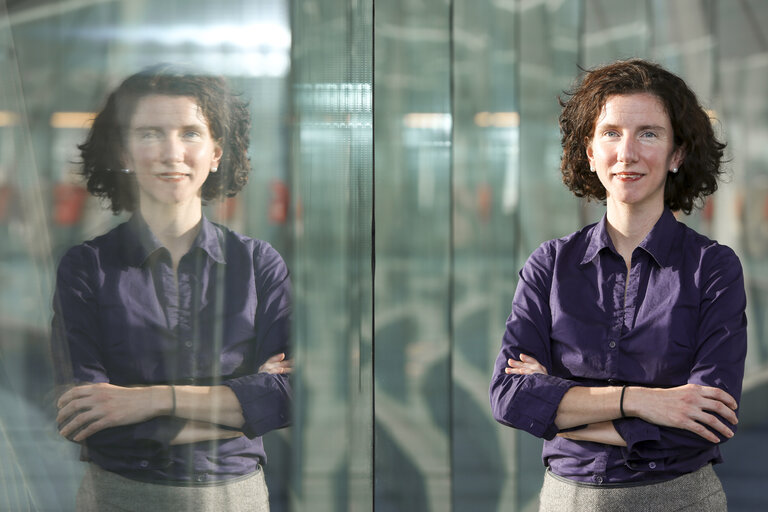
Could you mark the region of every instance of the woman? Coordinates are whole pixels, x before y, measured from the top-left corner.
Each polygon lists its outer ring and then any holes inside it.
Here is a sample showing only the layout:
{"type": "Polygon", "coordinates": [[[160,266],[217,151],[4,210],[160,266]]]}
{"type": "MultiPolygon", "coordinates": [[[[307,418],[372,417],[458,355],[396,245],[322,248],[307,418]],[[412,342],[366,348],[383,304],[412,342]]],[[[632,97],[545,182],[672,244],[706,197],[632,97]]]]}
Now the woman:
{"type": "Polygon", "coordinates": [[[490,388],[491,405],[497,421],[544,438],[543,461],[547,469],[540,503],[544,511],[623,510],[726,510],[725,495],[711,465],[722,461],[718,445],[734,435],[746,352],[745,292],[740,262],[732,250],[701,235],[676,220],[671,211],[690,212],[696,203],[716,190],[724,146],[716,140],[708,117],[682,79],[654,64],[636,59],[614,63],[588,72],[563,105],[560,123],[564,151],[561,167],[564,182],[577,196],[605,201],[607,211],[601,221],[563,238],[543,243],[523,266],[490,388]]]}
{"type": "Polygon", "coordinates": [[[89,191],[107,201],[113,212],[134,212],[130,219],[104,235],[70,249],[60,261],[55,296],[52,340],[59,384],[76,384],[58,398],[58,421],[62,436],[82,444],[82,459],[90,462],[78,493],[78,510],[268,510],[268,496],[261,467],[266,461],[261,435],[288,425],[290,407],[289,362],[290,280],[282,258],[269,244],[234,233],[209,221],[202,213],[203,202],[236,194],[246,183],[250,167],[247,155],[250,121],[248,111],[220,78],[178,72],[159,66],[129,77],[111,94],[80,148],[89,191]]]}

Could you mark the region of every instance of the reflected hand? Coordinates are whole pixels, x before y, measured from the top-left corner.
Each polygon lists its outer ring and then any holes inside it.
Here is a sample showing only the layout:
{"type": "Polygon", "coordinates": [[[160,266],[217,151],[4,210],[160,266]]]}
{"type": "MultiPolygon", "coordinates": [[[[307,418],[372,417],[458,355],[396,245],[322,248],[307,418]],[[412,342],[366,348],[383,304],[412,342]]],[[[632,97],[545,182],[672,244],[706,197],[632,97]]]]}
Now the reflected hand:
{"type": "Polygon", "coordinates": [[[636,416],[658,425],[678,428],[690,431],[713,443],[720,443],[719,438],[704,425],[706,425],[728,438],[734,435],[733,431],[712,413],[716,413],[735,426],[738,421],[735,411],[738,405],[735,399],[728,393],[718,388],[693,384],[688,384],[668,389],[630,387],[625,391],[624,408],[628,416],[636,416]]]}
{"type": "Polygon", "coordinates": [[[506,374],[530,375],[531,374],[548,374],[547,369],[534,358],[524,354],[520,354],[520,359],[519,361],[512,358],[508,359],[508,367],[504,369],[506,374]]]}
{"type": "MultiPolygon", "coordinates": [[[[137,423],[152,418],[160,413],[156,405],[164,399],[154,400],[158,388],[142,387],[130,388],[104,383],[97,383],[78,386],[71,388],[60,397],[57,404],[59,410],[56,420],[59,426],[59,431],[62,436],[75,442],[82,442],[93,434],[106,428],[137,423]]],[[[168,391],[168,408],[170,408],[171,395],[168,391]]]]}
{"type": "Polygon", "coordinates": [[[285,353],[280,353],[271,357],[259,367],[259,373],[280,374],[288,374],[292,373],[293,367],[293,359],[286,359],[285,353]]]}

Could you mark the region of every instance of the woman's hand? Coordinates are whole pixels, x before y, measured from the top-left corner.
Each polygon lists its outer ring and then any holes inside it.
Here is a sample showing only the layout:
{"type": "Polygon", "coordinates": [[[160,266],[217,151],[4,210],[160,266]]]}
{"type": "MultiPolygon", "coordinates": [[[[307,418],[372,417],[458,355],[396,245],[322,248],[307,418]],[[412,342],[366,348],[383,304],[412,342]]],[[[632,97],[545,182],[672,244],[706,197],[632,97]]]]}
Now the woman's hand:
{"type": "Polygon", "coordinates": [[[508,359],[508,366],[504,371],[508,374],[517,374],[521,375],[540,374],[548,374],[547,369],[534,358],[524,354],[520,354],[520,359],[519,361],[512,358],[508,359]]]}
{"type": "Polygon", "coordinates": [[[716,413],[735,426],[738,421],[735,411],[738,405],[735,399],[728,393],[718,388],[691,384],[681,386],[667,389],[655,388],[630,387],[626,389],[624,400],[624,410],[628,416],[636,416],[657,425],[672,427],[688,430],[713,443],[719,443],[720,439],[704,425],[708,426],[728,438],[734,435],[733,431],[712,413],[716,413]]]}
{"type": "Polygon", "coordinates": [[[280,353],[271,357],[259,367],[259,373],[280,374],[288,374],[292,373],[293,367],[293,359],[286,359],[285,353],[280,353]]]}
{"type": "Polygon", "coordinates": [[[606,421],[604,422],[592,423],[581,429],[565,432],[558,433],[557,436],[576,441],[586,441],[599,443],[616,446],[627,446],[626,442],[621,436],[615,428],[612,421],[606,421]]]}
{"type": "Polygon", "coordinates": [[[137,423],[171,411],[172,397],[170,387],[164,386],[127,388],[106,383],[97,383],[77,386],[66,391],[57,401],[58,413],[56,420],[61,435],[75,442],[82,442],[93,434],[106,428],[137,423]]]}
{"type": "Polygon", "coordinates": [[[214,440],[229,439],[243,436],[243,432],[227,429],[223,429],[211,423],[200,421],[188,420],[183,427],[169,444],[173,445],[188,444],[197,442],[214,440]]]}

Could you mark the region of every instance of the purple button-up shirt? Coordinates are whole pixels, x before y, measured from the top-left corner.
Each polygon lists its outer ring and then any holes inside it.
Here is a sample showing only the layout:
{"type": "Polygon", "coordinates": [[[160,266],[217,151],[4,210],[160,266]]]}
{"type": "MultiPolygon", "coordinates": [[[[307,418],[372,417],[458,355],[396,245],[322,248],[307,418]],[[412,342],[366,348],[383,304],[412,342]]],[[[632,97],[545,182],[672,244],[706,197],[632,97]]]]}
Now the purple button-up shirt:
{"type": "Polygon", "coordinates": [[[710,462],[722,462],[718,446],[687,430],[657,426],[638,418],[617,419],[612,422],[628,447],[615,447],[599,443],[575,441],[556,436],[555,414],[564,393],[573,386],[603,386],[627,384],[650,387],[673,387],[691,383],[717,387],[740,399],[747,342],[746,338],[745,295],[741,264],[732,250],[701,235],[676,220],[668,209],[633,254],[630,272],[612,244],[606,228],[606,219],[561,239],[545,242],[531,255],[522,270],[491,383],[490,395],[493,414],[499,422],[544,438],[543,461],[556,475],[594,484],[649,482],[669,479],[697,469],[710,462]],[[504,372],[509,357],[519,359],[521,352],[535,358],[546,367],[549,375],[508,375],[504,372]]]}
{"type": "Polygon", "coordinates": [[[241,404],[246,424],[240,429],[246,435],[234,439],[170,446],[169,442],[185,424],[183,419],[165,416],[136,424],[106,429],[89,437],[83,451],[83,458],[126,477],[151,481],[174,481],[206,484],[254,472],[266,459],[261,436],[268,431],[289,425],[291,391],[287,376],[258,373],[258,367],[275,354],[289,351],[291,302],[289,273],[280,255],[266,242],[244,237],[203,218],[201,229],[189,252],[180,259],[177,275],[173,271],[169,252],[155,238],[139,214],[104,235],[70,249],[62,259],[58,269],[52,330],[52,345],[58,384],[107,382],[121,386],[167,384],[192,385],[224,385],[231,388],[241,404]]]}

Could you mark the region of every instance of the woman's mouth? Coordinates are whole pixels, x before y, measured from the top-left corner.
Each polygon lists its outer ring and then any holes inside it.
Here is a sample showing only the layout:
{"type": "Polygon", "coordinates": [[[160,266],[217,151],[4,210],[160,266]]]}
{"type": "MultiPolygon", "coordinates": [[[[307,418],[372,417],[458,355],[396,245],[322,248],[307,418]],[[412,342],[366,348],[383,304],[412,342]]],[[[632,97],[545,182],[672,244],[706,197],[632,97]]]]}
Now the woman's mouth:
{"type": "Polygon", "coordinates": [[[184,173],[176,172],[172,172],[168,173],[160,173],[155,176],[160,179],[166,181],[179,181],[186,178],[188,175],[184,173]]]}
{"type": "Polygon", "coordinates": [[[614,176],[618,179],[622,181],[634,181],[638,180],[644,176],[640,173],[626,172],[619,173],[615,173],[614,176]]]}

